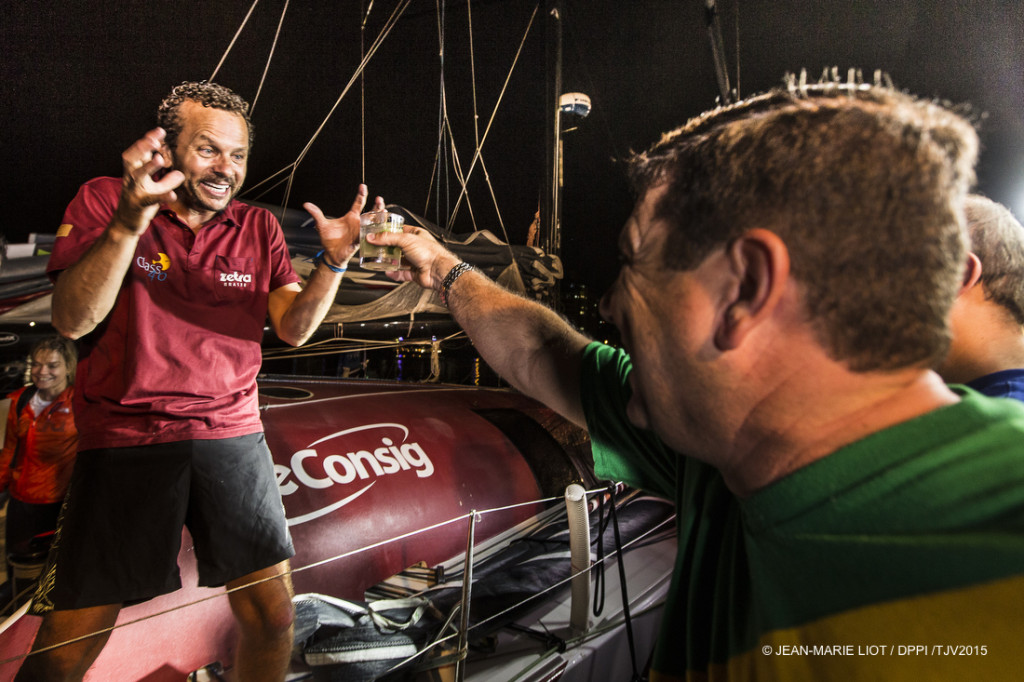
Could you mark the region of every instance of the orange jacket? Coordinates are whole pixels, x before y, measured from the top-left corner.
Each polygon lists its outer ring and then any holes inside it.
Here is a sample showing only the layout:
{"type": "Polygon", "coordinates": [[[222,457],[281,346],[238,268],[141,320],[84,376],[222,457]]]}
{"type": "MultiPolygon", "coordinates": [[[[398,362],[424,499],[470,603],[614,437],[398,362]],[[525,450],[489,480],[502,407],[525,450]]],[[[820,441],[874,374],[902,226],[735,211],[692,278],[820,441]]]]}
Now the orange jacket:
{"type": "Polygon", "coordinates": [[[78,435],[72,412],[73,387],[68,387],[38,416],[34,414],[30,402],[24,406],[19,417],[16,408],[18,398],[27,388],[21,388],[10,394],[11,401],[3,450],[0,454],[0,490],[7,488],[14,499],[31,504],[44,504],[62,501],[67,489],[77,449],[78,435]],[[11,464],[17,448],[17,462],[12,470],[11,464]]]}

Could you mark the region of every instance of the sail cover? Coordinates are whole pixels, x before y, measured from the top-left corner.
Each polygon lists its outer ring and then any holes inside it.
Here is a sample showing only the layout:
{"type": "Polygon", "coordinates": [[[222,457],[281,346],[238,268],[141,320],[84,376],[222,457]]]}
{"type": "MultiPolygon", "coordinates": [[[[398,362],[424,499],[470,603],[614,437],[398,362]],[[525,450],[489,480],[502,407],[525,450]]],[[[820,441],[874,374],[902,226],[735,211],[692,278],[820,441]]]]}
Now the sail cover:
{"type": "MultiPolygon", "coordinates": [[[[534,247],[507,244],[486,229],[460,235],[447,235],[435,224],[398,205],[389,205],[387,210],[404,215],[406,224],[422,227],[430,232],[456,254],[510,290],[532,297],[538,297],[564,275],[560,258],[534,247]]],[[[357,255],[352,258],[325,323],[344,323],[409,317],[421,313],[447,314],[437,295],[411,282],[398,284],[383,273],[360,269],[357,255]]],[[[45,272],[47,259],[44,254],[29,257],[8,259],[0,273],[0,324],[50,323],[50,284],[45,272]]],[[[313,269],[313,258],[321,247],[312,217],[304,210],[288,209],[257,202],[247,202],[271,210],[280,219],[296,272],[305,280],[313,269]]],[[[51,235],[41,235],[37,242],[42,252],[55,238],[51,235]]]]}

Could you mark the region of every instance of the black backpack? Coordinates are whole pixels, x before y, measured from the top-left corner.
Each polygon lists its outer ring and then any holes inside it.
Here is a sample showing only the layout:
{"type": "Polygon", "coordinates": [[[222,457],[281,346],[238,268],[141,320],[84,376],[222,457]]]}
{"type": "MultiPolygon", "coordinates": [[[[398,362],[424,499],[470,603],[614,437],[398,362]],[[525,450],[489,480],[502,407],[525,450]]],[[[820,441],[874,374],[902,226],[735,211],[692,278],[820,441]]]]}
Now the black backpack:
{"type": "MultiPolygon", "coordinates": [[[[20,420],[20,416],[24,408],[33,397],[37,391],[37,387],[33,385],[29,385],[20,395],[14,407],[15,411],[16,422],[20,420]]],[[[20,452],[20,448],[16,440],[15,451],[11,459],[10,468],[13,471],[16,467],[20,452]]]]}

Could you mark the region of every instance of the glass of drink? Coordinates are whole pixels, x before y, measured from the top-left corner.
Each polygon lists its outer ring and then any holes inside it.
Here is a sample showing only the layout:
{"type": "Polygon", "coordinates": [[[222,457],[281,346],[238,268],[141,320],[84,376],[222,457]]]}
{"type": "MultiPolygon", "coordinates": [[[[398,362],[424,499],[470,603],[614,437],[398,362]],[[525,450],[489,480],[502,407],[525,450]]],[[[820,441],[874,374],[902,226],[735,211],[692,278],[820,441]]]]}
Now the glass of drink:
{"type": "Polygon", "coordinates": [[[400,269],[401,263],[401,248],[397,246],[384,246],[373,244],[367,241],[366,236],[371,233],[390,232],[402,233],[403,229],[404,218],[401,214],[391,213],[383,209],[363,213],[360,217],[360,265],[363,269],[382,271],[392,271],[400,269]]]}

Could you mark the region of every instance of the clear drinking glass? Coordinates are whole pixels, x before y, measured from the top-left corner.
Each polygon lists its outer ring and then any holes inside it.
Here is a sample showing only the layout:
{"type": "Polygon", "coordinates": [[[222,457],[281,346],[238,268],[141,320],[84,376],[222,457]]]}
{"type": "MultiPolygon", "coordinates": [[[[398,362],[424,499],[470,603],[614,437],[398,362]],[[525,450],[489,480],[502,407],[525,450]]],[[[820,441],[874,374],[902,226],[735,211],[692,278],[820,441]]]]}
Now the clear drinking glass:
{"type": "Polygon", "coordinates": [[[388,232],[403,232],[404,218],[401,214],[391,213],[383,209],[363,213],[360,217],[360,266],[365,269],[383,271],[392,271],[400,269],[401,263],[401,248],[397,246],[383,246],[367,242],[366,236],[371,233],[388,232]]]}

